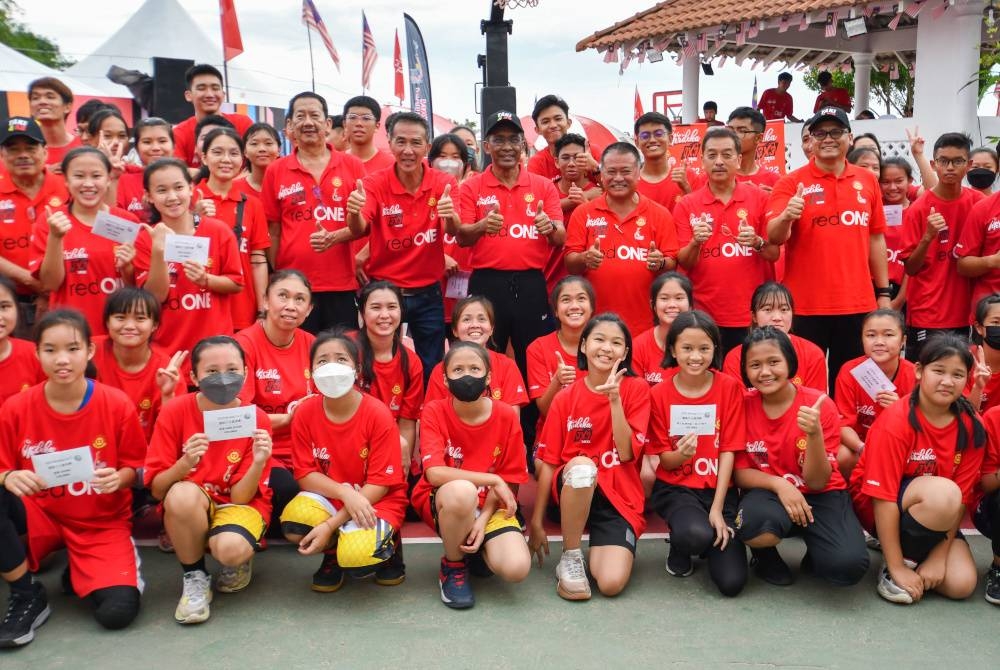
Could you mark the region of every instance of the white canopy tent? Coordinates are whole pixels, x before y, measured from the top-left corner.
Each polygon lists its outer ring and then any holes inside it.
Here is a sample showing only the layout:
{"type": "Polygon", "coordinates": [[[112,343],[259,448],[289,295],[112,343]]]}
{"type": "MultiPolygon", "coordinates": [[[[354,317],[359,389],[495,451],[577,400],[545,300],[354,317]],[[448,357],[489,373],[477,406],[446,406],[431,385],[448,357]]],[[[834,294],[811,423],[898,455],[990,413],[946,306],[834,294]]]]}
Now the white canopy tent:
{"type": "Polygon", "coordinates": [[[46,66],[36,61],[6,45],[0,43],[0,91],[26,91],[31,81],[43,77],[55,77],[67,84],[76,95],[89,96],[98,96],[108,94],[104,89],[76,79],[66,73],[46,66]]]}

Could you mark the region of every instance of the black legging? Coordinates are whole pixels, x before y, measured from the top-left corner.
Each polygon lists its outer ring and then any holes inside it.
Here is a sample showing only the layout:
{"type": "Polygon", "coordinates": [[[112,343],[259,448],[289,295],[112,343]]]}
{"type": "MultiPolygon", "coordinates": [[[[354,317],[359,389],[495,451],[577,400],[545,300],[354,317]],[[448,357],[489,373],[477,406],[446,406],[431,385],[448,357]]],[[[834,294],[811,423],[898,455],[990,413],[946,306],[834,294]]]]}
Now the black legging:
{"type": "Polygon", "coordinates": [[[670,544],[681,552],[690,555],[706,554],[710,576],[722,595],[732,597],[738,595],[746,584],[748,573],[745,545],[734,537],[730,539],[724,551],[712,546],[716,538],[716,532],[708,522],[708,513],[694,506],[682,506],[673,511],[670,517],[670,544]]]}
{"type": "Polygon", "coordinates": [[[287,504],[299,493],[300,489],[291,471],[282,467],[273,467],[270,474],[269,486],[272,491],[272,512],[269,527],[269,536],[277,538],[283,537],[281,530],[280,517],[287,504]]]}

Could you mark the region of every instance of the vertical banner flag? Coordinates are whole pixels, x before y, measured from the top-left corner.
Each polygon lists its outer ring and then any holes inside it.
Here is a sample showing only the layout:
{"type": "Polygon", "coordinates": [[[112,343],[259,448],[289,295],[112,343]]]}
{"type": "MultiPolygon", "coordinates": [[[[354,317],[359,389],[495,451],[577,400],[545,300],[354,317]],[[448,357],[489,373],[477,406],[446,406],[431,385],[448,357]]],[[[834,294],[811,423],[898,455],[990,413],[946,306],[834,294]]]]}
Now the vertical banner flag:
{"type": "Polygon", "coordinates": [[[339,56],[327,29],[320,16],[312,0],[303,0],[303,10],[302,19],[304,24],[309,28],[317,32],[339,72],[340,70],[340,61],[339,56]]]}
{"type": "Polygon", "coordinates": [[[637,84],[635,88],[634,103],[634,121],[639,119],[644,113],[642,105],[641,98],[639,94],[637,84]]]}
{"type": "Polygon", "coordinates": [[[222,35],[222,40],[224,56],[224,61],[230,60],[241,54],[244,50],[235,7],[235,0],[219,0],[220,8],[220,19],[222,35]]]}
{"type": "Polygon", "coordinates": [[[433,130],[433,115],[431,85],[428,62],[424,42],[420,31],[415,21],[409,15],[404,13],[404,17],[409,74],[410,99],[411,111],[421,115],[427,122],[433,130]]]}
{"type": "Polygon", "coordinates": [[[403,65],[402,63],[401,50],[397,29],[395,33],[393,62],[394,70],[394,94],[399,100],[401,105],[405,97],[404,88],[403,65]]]}
{"type": "Polygon", "coordinates": [[[751,105],[752,109],[757,110],[758,108],[758,85],[757,76],[755,75],[753,88],[752,91],[751,105]]]}
{"type": "Polygon", "coordinates": [[[773,120],[767,122],[764,133],[756,149],[756,160],[761,169],[767,170],[783,176],[786,172],[785,141],[785,125],[783,120],[773,120]]]}
{"type": "Polygon", "coordinates": [[[364,10],[362,13],[363,22],[362,57],[362,88],[368,90],[370,86],[371,75],[377,59],[377,51],[374,39],[365,15],[364,10]]]}

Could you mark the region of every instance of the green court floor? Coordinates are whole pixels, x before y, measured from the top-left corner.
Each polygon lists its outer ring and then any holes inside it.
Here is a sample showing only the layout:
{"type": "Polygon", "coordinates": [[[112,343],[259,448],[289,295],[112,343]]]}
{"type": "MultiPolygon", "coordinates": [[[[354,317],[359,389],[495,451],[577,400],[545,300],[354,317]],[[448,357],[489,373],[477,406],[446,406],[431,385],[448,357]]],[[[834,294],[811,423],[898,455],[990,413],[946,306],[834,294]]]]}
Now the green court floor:
{"type": "MultiPolygon", "coordinates": [[[[662,540],[642,540],[631,585],[620,597],[572,604],[556,596],[552,564],[534,569],[526,583],[508,586],[494,578],[474,581],[478,604],[469,611],[451,611],[439,603],[437,585],[438,544],[409,544],[404,548],[409,576],[399,587],[380,587],[370,582],[349,581],[337,594],[315,594],[307,586],[319,559],[299,557],[290,546],[276,546],[257,556],[253,584],[243,594],[216,594],[210,620],[201,626],[180,627],[171,618],[180,590],[180,571],[173,557],[148,547],[141,550],[147,584],[141,616],[129,630],[113,633],[100,630],[84,604],[59,592],[60,562],[41,576],[49,591],[53,614],[29,647],[0,654],[0,670],[101,669],[248,670],[258,668],[601,668],[871,668],[952,670],[996,667],[1000,656],[1000,609],[982,600],[982,583],[973,599],[955,603],[932,595],[915,607],[894,606],[879,599],[873,586],[880,555],[873,553],[871,575],[857,588],[837,589],[804,575],[790,588],[774,588],[752,578],[741,597],[726,600],[713,591],[703,564],[687,579],[673,578],[663,570],[666,546],[662,540]]],[[[990,554],[988,541],[978,536],[970,538],[979,567],[986,568],[990,554]]],[[[793,567],[801,557],[802,544],[789,540],[781,550],[793,567]]]]}

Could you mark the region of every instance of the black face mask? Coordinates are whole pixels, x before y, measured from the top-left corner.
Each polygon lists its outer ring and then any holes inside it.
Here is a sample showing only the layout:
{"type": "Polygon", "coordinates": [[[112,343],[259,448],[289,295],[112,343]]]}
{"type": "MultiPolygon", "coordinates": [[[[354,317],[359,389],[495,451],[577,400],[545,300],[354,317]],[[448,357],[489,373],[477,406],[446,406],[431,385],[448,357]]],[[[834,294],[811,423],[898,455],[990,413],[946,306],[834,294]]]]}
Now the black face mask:
{"type": "Polygon", "coordinates": [[[997,173],[987,168],[975,168],[968,171],[966,175],[966,179],[971,186],[976,189],[985,189],[990,187],[996,179],[997,173]]]}
{"type": "Polygon", "coordinates": [[[217,405],[226,405],[234,400],[242,389],[245,380],[244,375],[234,372],[221,372],[207,375],[199,381],[199,389],[209,401],[217,405]]]}
{"type": "Polygon", "coordinates": [[[1000,326],[986,326],[985,329],[984,342],[989,346],[994,349],[1000,350],[1000,326]]]}
{"type": "Polygon", "coordinates": [[[455,398],[463,402],[471,402],[476,400],[482,395],[486,388],[486,377],[475,377],[471,375],[465,375],[456,379],[448,379],[447,384],[450,391],[455,398]]]}

